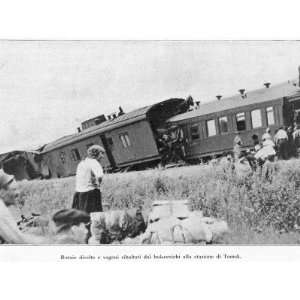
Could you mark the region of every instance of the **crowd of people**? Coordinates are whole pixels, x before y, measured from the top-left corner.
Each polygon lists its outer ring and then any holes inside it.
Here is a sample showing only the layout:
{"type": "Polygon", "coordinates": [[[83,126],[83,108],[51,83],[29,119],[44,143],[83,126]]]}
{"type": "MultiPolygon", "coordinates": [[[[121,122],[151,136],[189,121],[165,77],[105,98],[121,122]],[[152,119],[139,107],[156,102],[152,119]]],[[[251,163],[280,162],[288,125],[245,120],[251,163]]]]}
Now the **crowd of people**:
{"type": "Polygon", "coordinates": [[[158,129],[158,135],[157,139],[158,149],[162,157],[161,162],[162,166],[172,162],[176,163],[185,161],[185,157],[186,155],[185,150],[185,146],[186,142],[183,131],[182,129],[175,125],[173,125],[166,129],[158,129]]]}
{"type": "MultiPolygon", "coordinates": [[[[56,212],[49,221],[49,228],[52,228],[52,234],[48,236],[37,236],[29,232],[22,232],[8,207],[18,203],[18,191],[14,176],[7,174],[0,168],[0,243],[19,244],[76,244],[87,243],[91,236],[91,214],[97,212],[103,212],[101,192],[100,188],[104,173],[100,162],[104,155],[105,151],[100,145],[93,145],[87,149],[87,157],[78,164],[75,178],[76,184],[72,207],[62,209],[56,212]]],[[[239,133],[235,136],[233,144],[233,157],[235,162],[247,161],[253,170],[262,165],[267,161],[274,161],[276,157],[283,160],[298,156],[298,149],[300,149],[300,126],[295,123],[294,127],[285,128],[281,127],[272,136],[270,128],[267,128],[265,132],[260,139],[255,133],[252,137],[253,143],[252,149],[245,151],[243,148],[244,144],[239,133]]],[[[185,154],[183,132],[177,127],[171,127],[166,131],[161,133],[159,140],[164,164],[171,160],[184,160],[185,154]]],[[[137,222],[139,229],[141,221],[137,222]]],[[[146,225],[143,225],[143,231],[146,225]]]]}
{"type": "Polygon", "coordinates": [[[289,159],[293,157],[298,157],[298,153],[300,149],[300,126],[297,124],[293,124],[295,125],[287,128],[281,127],[274,132],[274,136],[272,136],[270,128],[267,128],[265,132],[261,137],[261,140],[256,134],[252,135],[253,147],[249,150],[245,151],[243,148],[244,144],[240,135],[238,131],[234,139],[233,144],[233,156],[235,161],[247,160],[251,168],[255,170],[257,166],[261,166],[267,161],[274,161],[276,158],[280,160],[285,160],[289,159]]]}

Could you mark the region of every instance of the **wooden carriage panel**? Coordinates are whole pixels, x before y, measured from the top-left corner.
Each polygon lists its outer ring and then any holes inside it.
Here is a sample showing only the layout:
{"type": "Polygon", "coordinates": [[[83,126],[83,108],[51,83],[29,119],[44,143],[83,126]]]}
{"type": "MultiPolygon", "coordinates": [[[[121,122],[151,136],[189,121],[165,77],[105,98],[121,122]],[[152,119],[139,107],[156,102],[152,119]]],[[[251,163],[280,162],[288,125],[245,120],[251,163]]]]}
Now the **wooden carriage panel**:
{"type": "Polygon", "coordinates": [[[188,129],[188,143],[186,146],[187,157],[192,158],[204,156],[208,156],[211,154],[220,154],[225,151],[233,150],[233,141],[237,132],[236,115],[243,112],[245,115],[246,129],[239,132],[245,147],[253,147],[253,142],[252,137],[255,133],[260,139],[266,128],[270,127],[272,136],[274,134],[276,129],[283,125],[283,99],[277,99],[275,100],[238,107],[229,111],[221,111],[204,115],[190,119],[182,120],[177,123],[182,126],[185,125],[188,129]],[[216,131],[216,135],[208,137],[207,134],[206,121],[215,119],[216,131]],[[253,128],[253,123],[251,113],[255,110],[260,110],[260,114],[261,126],[257,128],[253,128]],[[218,118],[222,117],[227,116],[228,132],[220,133],[218,118]],[[190,132],[191,125],[199,124],[199,128],[200,138],[192,140],[190,132]],[[266,108],[268,107],[273,107],[273,111],[275,124],[269,126],[267,123],[267,115],[266,108]]]}
{"type": "Polygon", "coordinates": [[[106,137],[111,139],[113,144],[112,143],[111,151],[114,158],[117,166],[124,165],[124,164],[128,165],[154,157],[159,155],[158,151],[151,127],[147,120],[137,122],[118,128],[106,133],[106,137]]]}
{"type": "MultiPolygon", "coordinates": [[[[87,156],[87,149],[89,145],[93,144],[97,144],[103,147],[101,140],[98,136],[94,136],[87,139],[76,142],[48,152],[43,155],[43,160],[48,160],[48,166],[50,170],[52,177],[62,177],[71,176],[76,174],[76,169],[79,162],[87,156]],[[79,153],[80,159],[75,159],[72,153],[72,149],[77,149],[78,153],[79,153]]],[[[105,168],[109,168],[110,167],[108,159],[106,153],[100,164],[105,168]]]]}

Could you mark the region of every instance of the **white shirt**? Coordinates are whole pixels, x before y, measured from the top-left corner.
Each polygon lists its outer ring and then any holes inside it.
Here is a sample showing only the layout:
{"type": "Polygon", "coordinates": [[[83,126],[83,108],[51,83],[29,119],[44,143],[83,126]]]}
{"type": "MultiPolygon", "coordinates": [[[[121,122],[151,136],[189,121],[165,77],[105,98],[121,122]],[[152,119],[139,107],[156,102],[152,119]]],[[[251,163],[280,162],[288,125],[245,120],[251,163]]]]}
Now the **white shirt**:
{"type": "Polygon", "coordinates": [[[300,137],[300,129],[296,129],[293,133],[293,138],[296,139],[298,137],[300,137]]]}
{"type": "Polygon", "coordinates": [[[259,151],[261,148],[260,144],[256,144],[254,147],[255,152],[259,151]]]}
{"type": "Polygon", "coordinates": [[[76,192],[85,192],[90,191],[96,189],[100,189],[100,185],[98,179],[103,177],[103,169],[99,162],[95,159],[89,158],[87,156],[87,158],[79,163],[77,167],[76,176],[76,192]]]}
{"type": "Polygon", "coordinates": [[[262,136],[262,141],[267,140],[272,140],[272,138],[270,134],[268,133],[264,133],[262,136]]]}
{"type": "Polygon", "coordinates": [[[276,155],[276,151],[274,149],[274,143],[270,140],[266,140],[265,142],[264,140],[263,147],[255,154],[255,158],[258,159],[260,158],[264,160],[270,156],[276,155]]]}
{"type": "Polygon", "coordinates": [[[276,141],[278,141],[280,139],[288,139],[288,136],[285,130],[281,129],[279,129],[275,136],[276,141]]]}

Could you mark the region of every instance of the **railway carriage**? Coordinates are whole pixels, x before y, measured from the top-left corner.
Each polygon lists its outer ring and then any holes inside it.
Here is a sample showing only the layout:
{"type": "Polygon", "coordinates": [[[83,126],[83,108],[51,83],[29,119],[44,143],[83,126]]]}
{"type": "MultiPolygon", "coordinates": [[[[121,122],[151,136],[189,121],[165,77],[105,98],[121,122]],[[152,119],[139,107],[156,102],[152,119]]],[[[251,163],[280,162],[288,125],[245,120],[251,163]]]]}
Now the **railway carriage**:
{"type": "Polygon", "coordinates": [[[242,89],[239,94],[223,99],[218,95],[218,100],[201,104],[191,111],[189,110],[192,99],[173,98],[124,114],[123,112],[107,120],[103,115],[83,122],[79,132],[59,139],[46,145],[33,154],[31,161],[26,154],[26,159],[34,168],[34,172],[27,176],[19,165],[19,154],[14,152],[3,155],[0,159],[2,166],[7,168],[12,159],[17,162],[18,168],[10,168],[13,174],[19,179],[26,178],[31,179],[40,176],[44,178],[63,177],[75,175],[78,162],[85,158],[88,147],[94,144],[100,144],[106,152],[102,162],[104,169],[108,171],[116,171],[129,168],[138,169],[156,165],[165,155],[160,144],[161,132],[167,132],[166,128],[179,128],[183,135],[185,159],[190,162],[196,162],[220,155],[233,149],[233,141],[238,131],[246,148],[250,148],[253,144],[252,137],[255,133],[260,138],[268,126],[271,130],[272,136],[279,127],[293,125],[295,121],[300,125],[300,90],[297,84],[292,81],[272,86],[266,83],[264,88],[246,93],[242,89]]]}
{"type": "MultiPolygon", "coordinates": [[[[68,136],[64,137],[56,141],[50,143],[45,146],[40,154],[41,175],[45,178],[60,177],[64,177],[69,176],[75,174],[77,166],[79,162],[85,155],[87,149],[90,145],[97,144],[102,145],[101,140],[99,136],[85,137],[80,140],[78,134],[68,136]]],[[[103,165],[105,169],[109,165],[108,160],[106,155],[103,159],[103,165]]]]}
{"type": "Polygon", "coordinates": [[[113,119],[109,120],[103,120],[102,123],[86,128],[75,134],[64,137],[46,145],[42,150],[40,154],[41,173],[45,178],[56,177],[62,177],[74,175],[79,161],[85,157],[87,148],[93,144],[100,144],[106,151],[102,164],[105,170],[117,170],[130,167],[134,168],[160,161],[161,157],[157,143],[157,129],[165,124],[166,120],[179,113],[185,100],[178,98],[173,98],[149,106],[138,109],[128,113],[117,116],[113,119]]]}
{"type": "Polygon", "coordinates": [[[30,150],[17,150],[11,151],[6,153],[0,154],[0,166],[6,173],[14,175],[16,180],[31,179],[38,178],[40,174],[39,164],[37,163],[36,159],[40,153],[38,151],[30,150]]]}
{"type": "Polygon", "coordinates": [[[219,95],[218,100],[202,104],[196,109],[173,117],[167,120],[168,123],[179,126],[184,132],[187,142],[185,146],[186,159],[192,161],[196,161],[221,155],[223,153],[232,150],[234,137],[239,132],[245,148],[250,148],[253,144],[252,135],[256,134],[260,138],[268,126],[271,130],[273,136],[276,129],[282,126],[291,126],[295,120],[299,123],[300,119],[300,91],[294,82],[288,82],[270,87],[269,83],[265,84],[265,88],[245,93],[245,90],[240,90],[240,94],[227,98],[222,99],[219,95]]]}

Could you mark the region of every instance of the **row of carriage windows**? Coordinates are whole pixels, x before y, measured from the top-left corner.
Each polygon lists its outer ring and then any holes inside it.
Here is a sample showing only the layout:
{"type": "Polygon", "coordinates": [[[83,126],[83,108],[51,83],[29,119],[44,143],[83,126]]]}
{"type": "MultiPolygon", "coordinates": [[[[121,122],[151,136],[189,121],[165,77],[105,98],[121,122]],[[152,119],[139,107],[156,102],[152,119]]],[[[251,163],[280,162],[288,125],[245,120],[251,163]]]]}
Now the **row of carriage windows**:
{"type": "MultiPolygon", "coordinates": [[[[261,109],[251,110],[251,123],[253,129],[263,127],[262,120],[262,113],[261,109]]],[[[236,128],[238,131],[242,131],[246,130],[246,116],[245,112],[240,112],[235,115],[236,128]]],[[[209,137],[217,135],[216,121],[215,119],[206,120],[206,129],[207,137],[209,137]]],[[[228,120],[228,116],[222,116],[217,119],[219,129],[219,133],[222,134],[229,132],[228,120]]],[[[273,125],[275,124],[274,113],[274,108],[271,106],[266,108],[266,114],[267,126],[273,125]]],[[[190,129],[191,139],[194,140],[200,138],[199,125],[197,124],[193,124],[190,129]]]]}
{"type": "MultiPolygon", "coordinates": [[[[127,132],[119,134],[119,138],[123,147],[123,148],[127,148],[131,146],[131,142],[129,136],[127,132]]],[[[71,160],[75,162],[77,162],[81,160],[81,156],[79,151],[77,148],[73,148],[72,150],[71,148],[71,160]]],[[[63,164],[65,164],[66,160],[66,153],[65,151],[61,151],[59,154],[60,159],[63,164]]],[[[108,137],[107,140],[108,145],[111,146],[113,145],[113,141],[111,137],[108,137]]],[[[86,145],[86,149],[87,149],[93,145],[94,145],[94,143],[90,143],[86,145]]]]}

